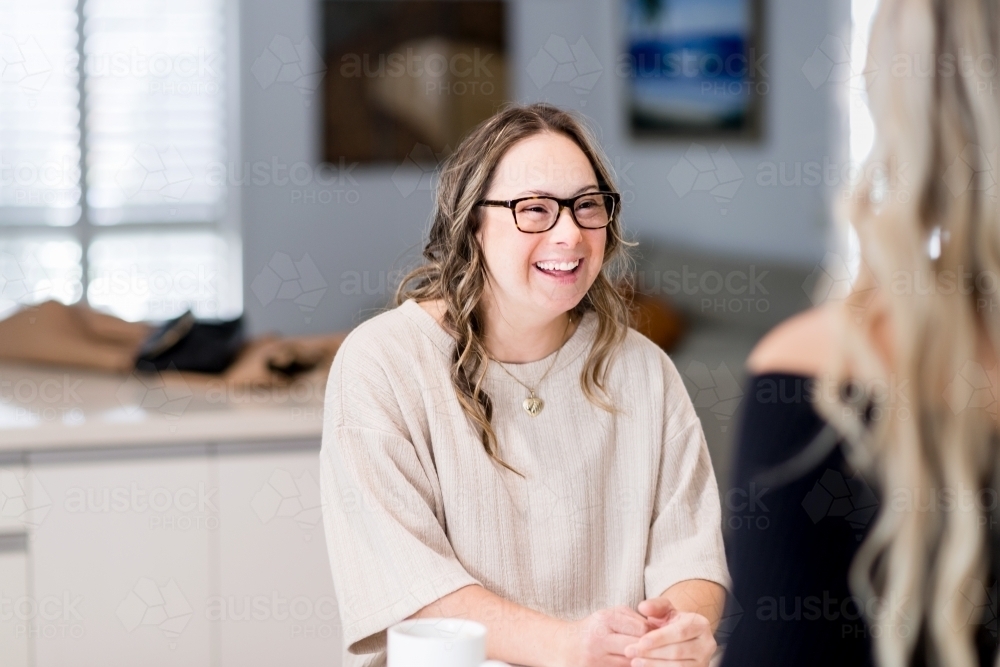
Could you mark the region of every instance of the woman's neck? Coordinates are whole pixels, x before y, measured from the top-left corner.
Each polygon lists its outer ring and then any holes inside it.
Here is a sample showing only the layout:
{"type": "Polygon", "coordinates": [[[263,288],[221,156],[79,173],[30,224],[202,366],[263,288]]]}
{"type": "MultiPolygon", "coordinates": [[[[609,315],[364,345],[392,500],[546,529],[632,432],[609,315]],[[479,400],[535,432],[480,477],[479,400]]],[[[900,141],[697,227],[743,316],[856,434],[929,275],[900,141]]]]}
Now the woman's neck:
{"type": "MultiPolygon", "coordinates": [[[[542,359],[553,353],[572,337],[581,320],[577,317],[568,322],[569,314],[564,314],[547,324],[533,326],[507,318],[502,317],[500,313],[489,309],[486,316],[487,320],[485,324],[486,335],[485,344],[490,355],[496,360],[507,363],[527,363],[542,359]]],[[[443,300],[435,299],[417,303],[427,312],[444,328],[446,307],[443,300]]]]}
{"type": "Polygon", "coordinates": [[[505,312],[495,307],[485,306],[485,331],[484,342],[491,357],[498,361],[508,363],[527,363],[540,360],[556,352],[573,334],[579,322],[571,319],[567,312],[551,320],[532,322],[505,312]]]}

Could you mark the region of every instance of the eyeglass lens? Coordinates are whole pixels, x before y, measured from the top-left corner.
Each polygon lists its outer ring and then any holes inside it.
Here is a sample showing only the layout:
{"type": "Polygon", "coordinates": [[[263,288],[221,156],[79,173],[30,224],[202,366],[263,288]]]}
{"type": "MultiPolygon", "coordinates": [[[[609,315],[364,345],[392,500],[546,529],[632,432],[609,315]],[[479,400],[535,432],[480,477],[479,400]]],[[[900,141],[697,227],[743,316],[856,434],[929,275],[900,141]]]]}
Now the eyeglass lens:
{"type": "MultiPolygon", "coordinates": [[[[538,198],[525,200],[518,203],[514,210],[517,226],[524,231],[544,231],[554,226],[560,210],[559,203],[551,199],[538,198]]],[[[580,226],[591,228],[600,228],[608,225],[614,210],[614,200],[610,195],[595,194],[584,196],[576,200],[573,209],[573,213],[580,226]]]]}

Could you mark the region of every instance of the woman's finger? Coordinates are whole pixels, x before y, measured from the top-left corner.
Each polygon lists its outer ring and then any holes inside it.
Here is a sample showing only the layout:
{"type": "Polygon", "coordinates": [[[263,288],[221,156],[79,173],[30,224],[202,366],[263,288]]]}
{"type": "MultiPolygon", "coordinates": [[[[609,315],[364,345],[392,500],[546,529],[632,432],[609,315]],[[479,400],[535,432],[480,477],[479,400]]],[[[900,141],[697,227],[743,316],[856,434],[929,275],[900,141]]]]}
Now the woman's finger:
{"type": "Polygon", "coordinates": [[[649,648],[684,642],[704,634],[712,634],[708,620],[699,614],[687,613],[677,617],[661,627],[647,633],[637,642],[640,653],[649,648]]]}
{"type": "Polygon", "coordinates": [[[660,597],[647,599],[641,602],[638,606],[638,611],[645,616],[650,617],[667,618],[678,611],[668,599],[660,597]]]}
{"type": "Polygon", "coordinates": [[[714,639],[700,637],[683,642],[653,648],[643,652],[636,657],[643,659],[690,661],[707,660],[715,651],[716,646],[714,639]]]}
{"type": "Polygon", "coordinates": [[[627,657],[626,648],[635,644],[638,637],[620,634],[608,634],[602,647],[608,654],[627,657]]]}
{"type": "Polygon", "coordinates": [[[641,637],[649,631],[651,627],[645,618],[633,610],[626,607],[617,607],[611,609],[605,620],[608,627],[612,632],[626,635],[630,635],[634,638],[641,637]]]}

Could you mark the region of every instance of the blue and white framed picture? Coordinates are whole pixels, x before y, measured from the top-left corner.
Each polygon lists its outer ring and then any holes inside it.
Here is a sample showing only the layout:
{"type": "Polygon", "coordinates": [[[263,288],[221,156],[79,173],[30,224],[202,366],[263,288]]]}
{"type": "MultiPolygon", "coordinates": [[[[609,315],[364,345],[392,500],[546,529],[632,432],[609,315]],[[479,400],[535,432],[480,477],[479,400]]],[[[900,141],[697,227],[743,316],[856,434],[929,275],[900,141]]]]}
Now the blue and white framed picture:
{"type": "Polygon", "coordinates": [[[760,0],[622,0],[626,13],[626,50],[619,69],[627,81],[627,101],[632,134],[636,136],[675,136],[712,135],[758,139],[761,133],[761,105],[768,88],[766,55],[761,51],[760,0]]]}

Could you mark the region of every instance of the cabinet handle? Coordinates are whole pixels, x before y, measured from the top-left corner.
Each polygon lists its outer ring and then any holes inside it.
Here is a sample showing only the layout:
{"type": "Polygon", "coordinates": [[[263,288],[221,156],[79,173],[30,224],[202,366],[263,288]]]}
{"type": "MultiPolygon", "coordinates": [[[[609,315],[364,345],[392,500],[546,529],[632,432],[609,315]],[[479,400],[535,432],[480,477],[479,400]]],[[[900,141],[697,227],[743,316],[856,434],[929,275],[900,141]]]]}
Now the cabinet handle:
{"type": "Polygon", "coordinates": [[[28,536],[26,532],[18,532],[16,533],[0,533],[0,553],[19,552],[27,552],[28,536]]]}

